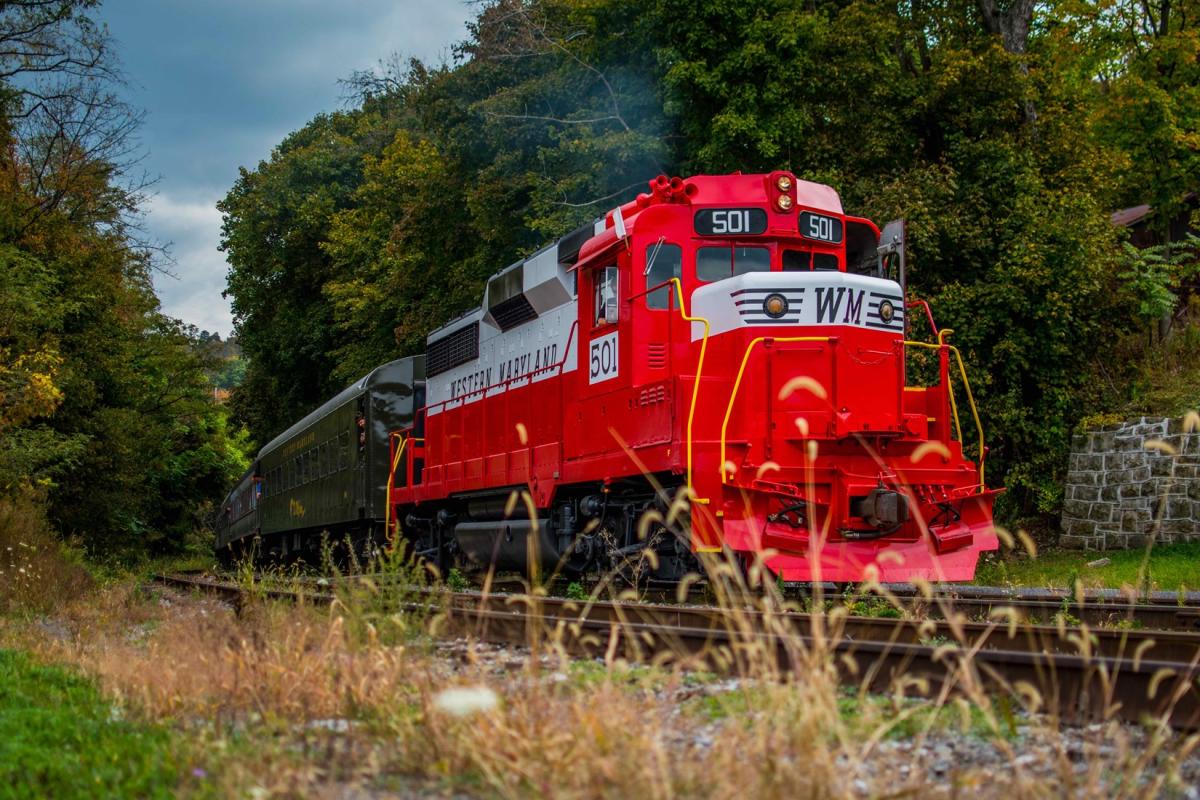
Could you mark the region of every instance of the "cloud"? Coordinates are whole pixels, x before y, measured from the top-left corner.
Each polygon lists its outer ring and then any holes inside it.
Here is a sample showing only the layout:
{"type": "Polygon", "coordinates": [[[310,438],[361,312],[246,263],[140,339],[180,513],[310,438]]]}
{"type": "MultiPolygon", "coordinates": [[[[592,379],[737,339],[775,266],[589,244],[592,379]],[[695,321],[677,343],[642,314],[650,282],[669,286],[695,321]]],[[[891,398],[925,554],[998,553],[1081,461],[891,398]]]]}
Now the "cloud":
{"type": "Polygon", "coordinates": [[[201,329],[219,332],[225,338],[232,330],[232,317],[228,302],[220,295],[224,289],[227,266],[224,255],[218,249],[222,216],[216,208],[217,196],[182,199],[164,193],[153,197],[147,205],[147,226],[162,243],[167,244],[175,263],[171,269],[173,276],[156,274],[155,285],[164,313],[195,325],[201,329]]]}
{"type": "Polygon", "coordinates": [[[341,106],[338,80],[398,53],[437,63],[466,34],[465,23],[474,13],[471,3],[452,0],[207,0],[203,3],[160,0],[123,0],[102,5],[99,14],[117,41],[131,85],[130,101],[148,111],[142,137],[148,151],[144,166],[150,174],[160,176],[159,195],[148,204],[146,225],[151,238],[172,244],[177,279],[160,275],[155,282],[165,313],[226,336],[232,328],[228,302],[222,296],[227,268],[219,243],[221,218],[214,205],[233,185],[241,165],[253,169],[287,133],[301,127],[318,114],[341,106]]]}

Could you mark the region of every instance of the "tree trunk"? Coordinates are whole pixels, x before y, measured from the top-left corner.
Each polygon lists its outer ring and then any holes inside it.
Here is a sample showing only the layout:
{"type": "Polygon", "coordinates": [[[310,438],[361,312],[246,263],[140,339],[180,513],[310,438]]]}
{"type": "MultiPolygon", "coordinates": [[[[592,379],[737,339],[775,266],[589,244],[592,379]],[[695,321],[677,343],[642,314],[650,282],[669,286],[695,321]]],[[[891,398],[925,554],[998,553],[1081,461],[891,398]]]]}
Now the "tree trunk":
{"type": "MultiPolygon", "coordinates": [[[[977,0],[978,7],[982,15],[984,27],[988,33],[1000,36],[1005,50],[1011,54],[1022,56],[1026,54],[1034,9],[1034,0],[1012,0],[1004,10],[1000,8],[1001,0],[977,0]]],[[[1022,109],[1026,124],[1032,135],[1036,138],[1037,109],[1032,99],[1026,99],[1022,109]]],[[[1029,72],[1028,64],[1023,57],[1019,67],[1023,75],[1027,77],[1029,72]]]]}
{"type": "Polygon", "coordinates": [[[1007,52],[1020,55],[1026,52],[1034,8],[1034,0],[1013,0],[1007,9],[1001,10],[999,0],[976,0],[983,18],[984,27],[989,33],[1001,36],[1004,47],[1007,52]]]}

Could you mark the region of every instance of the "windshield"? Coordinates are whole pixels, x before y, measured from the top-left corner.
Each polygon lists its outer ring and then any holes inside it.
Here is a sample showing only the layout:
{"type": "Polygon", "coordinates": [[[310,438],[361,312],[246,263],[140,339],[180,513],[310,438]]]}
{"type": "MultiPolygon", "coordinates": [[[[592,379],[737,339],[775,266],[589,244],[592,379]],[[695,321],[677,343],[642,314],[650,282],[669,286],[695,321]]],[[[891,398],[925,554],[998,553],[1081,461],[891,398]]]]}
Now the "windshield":
{"type": "Polygon", "coordinates": [[[770,251],[767,247],[749,246],[707,246],[696,249],[696,276],[699,281],[711,282],[746,273],[770,271],[770,251]]]}

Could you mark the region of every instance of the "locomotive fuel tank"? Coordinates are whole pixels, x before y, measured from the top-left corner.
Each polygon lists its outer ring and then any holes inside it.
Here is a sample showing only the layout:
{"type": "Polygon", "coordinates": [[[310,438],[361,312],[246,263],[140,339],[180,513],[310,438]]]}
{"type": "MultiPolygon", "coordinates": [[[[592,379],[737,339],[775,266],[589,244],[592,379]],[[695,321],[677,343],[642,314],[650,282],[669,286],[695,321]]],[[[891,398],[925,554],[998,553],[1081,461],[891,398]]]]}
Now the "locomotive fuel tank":
{"type": "Polygon", "coordinates": [[[536,571],[546,574],[554,571],[562,557],[550,518],[504,519],[458,522],[453,529],[453,536],[460,550],[476,565],[485,568],[492,564],[498,572],[508,570],[529,573],[536,571]]]}

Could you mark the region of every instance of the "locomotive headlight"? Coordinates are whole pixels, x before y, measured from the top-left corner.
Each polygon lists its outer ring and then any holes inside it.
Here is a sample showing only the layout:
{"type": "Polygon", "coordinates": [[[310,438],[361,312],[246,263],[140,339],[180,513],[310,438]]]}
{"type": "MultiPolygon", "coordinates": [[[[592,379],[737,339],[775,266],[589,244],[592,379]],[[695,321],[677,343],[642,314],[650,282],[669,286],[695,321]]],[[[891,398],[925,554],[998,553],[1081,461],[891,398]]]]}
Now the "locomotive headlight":
{"type": "Polygon", "coordinates": [[[786,193],[791,191],[793,184],[792,178],[786,175],[780,175],[777,180],[776,186],[780,192],[786,193]]]}
{"type": "Polygon", "coordinates": [[[888,300],[884,300],[880,303],[879,310],[879,316],[884,323],[890,323],[893,319],[895,315],[895,309],[892,303],[888,300]]]}
{"type": "Polygon", "coordinates": [[[777,207],[782,211],[789,211],[792,207],[794,203],[793,198],[787,194],[783,194],[778,197],[776,201],[777,207]]]}
{"type": "Polygon", "coordinates": [[[772,293],[765,298],[763,302],[763,310],[766,315],[773,319],[778,319],[786,315],[789,309],[789,305],[787,299],[783,295],[776,293],[772,293]]]}

